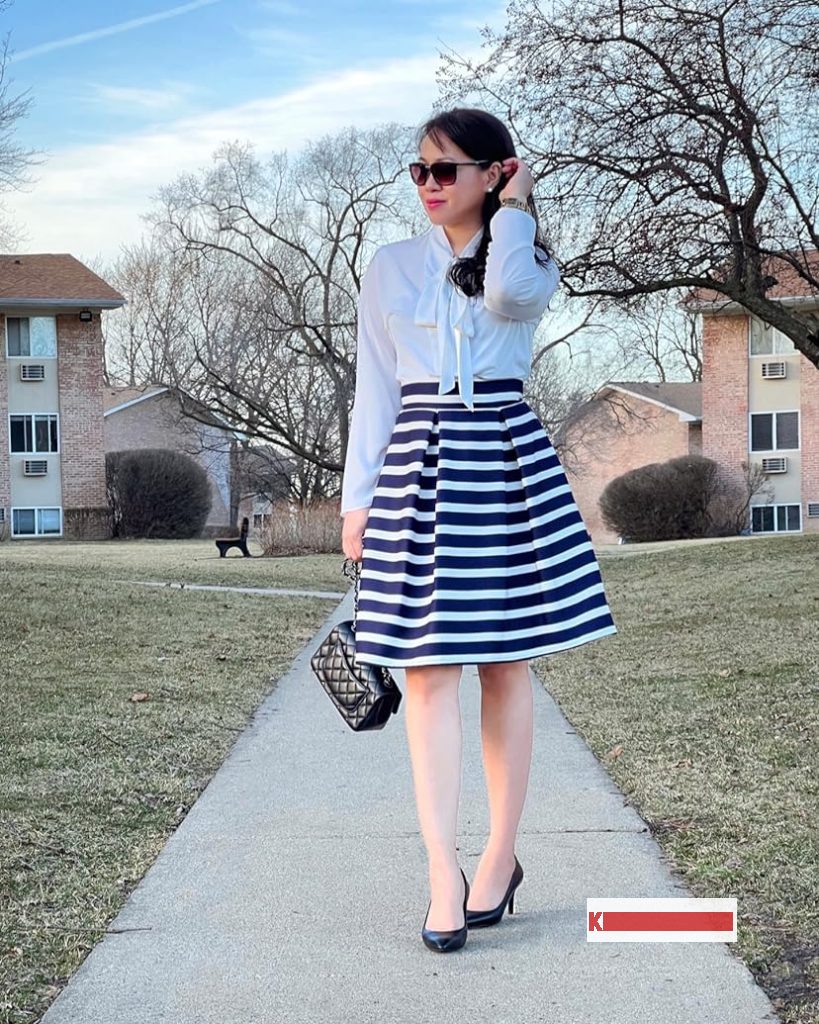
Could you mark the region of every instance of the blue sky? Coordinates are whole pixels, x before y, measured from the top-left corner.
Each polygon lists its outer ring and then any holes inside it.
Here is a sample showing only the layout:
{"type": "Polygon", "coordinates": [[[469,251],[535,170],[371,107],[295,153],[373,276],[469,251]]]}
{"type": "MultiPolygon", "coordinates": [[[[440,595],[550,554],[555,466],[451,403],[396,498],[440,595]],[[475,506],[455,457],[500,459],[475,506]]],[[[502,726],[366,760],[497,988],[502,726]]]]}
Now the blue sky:
{"type": "Polygon", "coordinates": [[[72,252],[81,259],[113,258],[121,243],[133,241],[143,229],[139,216],[150,207],[150,194],[182,172],[206,166],[219,143],[233,139],[250,140],[262,156],[273,149],[297,149],[304,141],[353,123],[362,128],[388,120],[417,123],[427,116],[438,94],[435,79],[440,50],[450,46],[465,55],[480,52],[480,25],[502,25],[504,5],[486,0],[371,0],[297,4],[289,0],[197,0],[175,4],[166,0],[121,0],[115,5],[95,0],[58,4],[51,0],[17,0],[0,18],[0,34],[11,33],[10,93],[30,90],[35,104],[16,132],[17,142],[45,152],[44,162],[34,170],[34,183],[23,193],[6,193],[2,203],[27,236],[21,248],[30,252],[72,252]]]}

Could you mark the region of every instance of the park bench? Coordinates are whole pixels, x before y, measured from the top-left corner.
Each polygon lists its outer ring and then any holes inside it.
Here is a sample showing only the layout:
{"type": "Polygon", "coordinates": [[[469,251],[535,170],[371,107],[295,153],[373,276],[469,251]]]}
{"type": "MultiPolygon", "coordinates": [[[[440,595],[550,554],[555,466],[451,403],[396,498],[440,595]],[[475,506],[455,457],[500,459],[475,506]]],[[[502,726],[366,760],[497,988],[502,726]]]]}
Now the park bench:
{"type": "Polygon", "coordinates": [[[246,515],[242,521],[241,531],[239,537],[227,538],[216,538],[215,543],[219,551],[220,557],[225,557],[228,550],[233,547],[237,547],[242,552],[244,557],[253,557],[250,553],[247,547],[247,536],[249,528],[249,520],[246,515]]]}

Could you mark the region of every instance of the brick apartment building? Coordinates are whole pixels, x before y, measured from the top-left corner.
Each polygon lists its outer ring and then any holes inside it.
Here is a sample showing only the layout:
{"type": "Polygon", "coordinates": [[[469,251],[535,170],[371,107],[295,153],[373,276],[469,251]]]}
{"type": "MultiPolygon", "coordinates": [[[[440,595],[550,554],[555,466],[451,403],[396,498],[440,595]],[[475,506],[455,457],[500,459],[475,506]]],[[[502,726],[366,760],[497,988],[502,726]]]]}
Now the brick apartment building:
{"type": "MultiPolygon", "coordinates": [[[[777,329],[753,316],[736,303],[726,303],[724,298],[699,289],[685,304],[701,313],[703,342],[703,453],[734,474],[743,460],[761,465],[767,476],[770,499],[752,499],[748,526],[752,533],[819,532],[819,370],[777,329]]],[[[819,297],[810,293],[805,282],[788,264],[776,259],[771,265],[776,282],[766,294],[785,306],[814,311],[819,307],[819,297]]]]}
{"type": "MultiPolygon", "coordinates": [[[[594,543],[616,543],[619,537],[602,523],[598,501],[609,480],[640,466],[694,453],[714,459],[727,474],[742,480],[742,463],[759,464],[767,476],[766,494],[753,497],[746,527],[753,535],[819,531],[819,370],[795,349],[789,338],[723,296],[699,288],[683,301],[702,317],[703,370],[701,383],[614,382],[602,388],[561,435],[567,475],[594,543]]],[[[784,305],[816,310],[819,301],[787,264],[775,264],[776,284],[766,293],[784,305]]]]}
{"type": "Polygon", "coordinates": [[[561,456],[569,482],[593,542],[598,544],[618,542],[618,535],[603,523],[599,507],[599,498],[608,483],[632,469],[684,455],[702,453],[702,385],[697,382],[660,383],[623,381],[611,383],[601,388],[570,426],[560,434],[561,456]]]}
{"type": "Polygon", "coordinates": [[[33,538],[100,539],[111,537],[110,513],[106,489],[105,452],[146,447],[162,447],[192,455],[204,468],[211,484],[212,504],[204,534],[231,531],[231,509],[238,503],[239,516],[248,515],[260,527],[270,507],[269,494],[287,494],[292,467],[287,459],[273,455],[263,458],[261,449],[236,455],[236,440],[244,436],[201,407],[206,424],[185,416],[178,396],[165,386],[137,388],[111,387],[105,380],[101,312],[123,306],[126,298],[69,254],[0,255],[0,335],[4,349],[0,361],[0,540],[33,538]],[[264,494],[246,493],[243,476],[252,469],[251,478],[273,478],[264,494]]]}
{"type": "Polygon", "coordinates": [[[100,312],[124,305],[125,297],[69,254],[33,254],[29,255],[0,255],[0,330],[4,342],[0,370],[0,534],[12,538],[37,537],[108,537],[110,530],[106,492],[103,423],[104,360],[100,312]]]}

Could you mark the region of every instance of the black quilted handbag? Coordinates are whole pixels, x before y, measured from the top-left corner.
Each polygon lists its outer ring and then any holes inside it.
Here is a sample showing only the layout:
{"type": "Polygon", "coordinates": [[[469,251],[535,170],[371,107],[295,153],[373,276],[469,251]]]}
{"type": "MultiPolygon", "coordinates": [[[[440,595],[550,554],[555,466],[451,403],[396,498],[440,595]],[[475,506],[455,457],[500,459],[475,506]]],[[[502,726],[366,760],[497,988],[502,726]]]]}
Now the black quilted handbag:
{"type": "Polygon", "coordinates": [[[355,618],[358,612],[358,595],[361,568],[359,562],[346,558],[341,572],[355,580],[355,606],[354,619],[337,623],[311,657],[310,664],[321,684],[345,721],[355,731],[381,729],[398,709],[402,695],[393,677],[385,666],[355,663],[353,659],[355,648],[355,618]]]}

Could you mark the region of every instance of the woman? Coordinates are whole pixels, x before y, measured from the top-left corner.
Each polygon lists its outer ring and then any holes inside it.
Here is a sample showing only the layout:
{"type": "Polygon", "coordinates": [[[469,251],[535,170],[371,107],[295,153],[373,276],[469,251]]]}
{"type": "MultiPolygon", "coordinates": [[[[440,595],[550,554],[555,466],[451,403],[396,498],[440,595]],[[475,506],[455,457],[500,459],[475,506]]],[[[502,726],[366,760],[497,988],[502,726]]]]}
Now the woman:
{"type": "Polygon", "coordinates": [[[560,463],[540,421],[521,395],[530,368],[533,333],[559,282],[559,271],[541,239],[531,198],[532,178],[503,123],[482,109],[456,108],[429,119],[419,133],[419,160],[409,167],[431,227],[422,235],[379,247],[363,276],[359,305],[356,391],[342,485],[343,553],[361,564],[356,632],[356,661],[404,668],[406,721],[419,821],[428,856],[431,897],[421,934],[428,948],[446,953],[464,946],[468,929],[497,923],[524,875],[515,854],[515,839],[527,789],[531,756],[533,708],[528,660],[616,633],[591,542],[560,463]],[[480,679],[482,748],[490,805],[490,835],[471,887],[458,864],[455,842],[463,746],[458,689],[463,664],[477,664],[480,679]]]}

